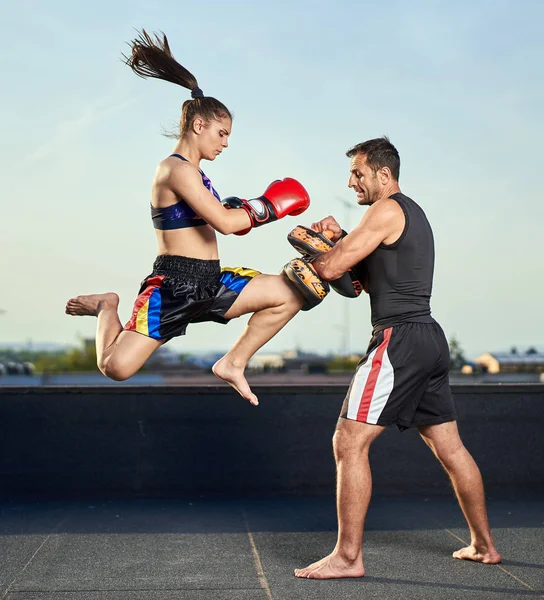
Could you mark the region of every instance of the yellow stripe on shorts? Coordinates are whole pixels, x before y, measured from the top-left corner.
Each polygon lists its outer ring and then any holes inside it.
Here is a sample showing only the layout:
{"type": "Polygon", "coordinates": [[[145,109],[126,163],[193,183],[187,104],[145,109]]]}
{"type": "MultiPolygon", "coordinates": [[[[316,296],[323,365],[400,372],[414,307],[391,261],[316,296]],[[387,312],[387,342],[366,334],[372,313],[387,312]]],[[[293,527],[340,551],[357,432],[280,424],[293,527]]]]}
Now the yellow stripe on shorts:
{"type": "Polygon", "coordinates": [[[225,267],[221,269],[221,273],[225,272],[229,272],[236,275],[243,277],[251,278],[257,275],[261,274],[261,272],[253,269],[248,269],[244,267],[234,267],[236,268],[229,267],[225,267]]]}

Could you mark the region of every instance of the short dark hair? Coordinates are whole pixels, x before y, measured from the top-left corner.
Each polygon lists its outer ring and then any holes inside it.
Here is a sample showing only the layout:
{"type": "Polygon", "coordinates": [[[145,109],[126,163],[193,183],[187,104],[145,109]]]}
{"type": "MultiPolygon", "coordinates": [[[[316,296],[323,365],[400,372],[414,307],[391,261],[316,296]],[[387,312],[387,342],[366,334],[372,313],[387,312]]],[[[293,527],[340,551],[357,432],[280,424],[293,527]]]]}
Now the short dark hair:
{"type": "Polygon", "coordinates": [[[176,84],[191,90],[192,99],[183,103],[180,124],[180,134],[171,137],[179,137],[187,132],[197,116],[202,117],[205,122],[209,122],[213,119],[230,118],[232,121],[232,114],[223,103],[212,97],[203,94],[194,75],[176,61],[170,49],[165,33],[149,35],[144,28],[136,38],[130,42],[131,52],[130,56],[123,55],[124,62],[139,76],[143,78],[156,78],[176,84]]]}
{"type": "Polygon", "coordinates": [[[375,173],[381,168],[385,167],[389,168],[394,179],[398,182],[400,171],[400,155],[387,136],[382,136],[384,137],[372,139],[356,145],[349,149],[345,154],[350,158],[359,154],[366,156],[367,162],[375,173]]]}

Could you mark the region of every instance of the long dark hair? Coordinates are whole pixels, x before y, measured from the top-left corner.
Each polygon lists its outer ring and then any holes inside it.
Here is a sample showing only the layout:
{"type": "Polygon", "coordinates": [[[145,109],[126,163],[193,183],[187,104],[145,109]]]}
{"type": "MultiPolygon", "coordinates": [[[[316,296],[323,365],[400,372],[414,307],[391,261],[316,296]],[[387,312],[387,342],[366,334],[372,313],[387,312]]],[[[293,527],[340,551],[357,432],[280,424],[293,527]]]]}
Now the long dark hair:
{"type": "Polygon", "coordinates": [[[191,90],[192,99],[183,103],[180,121],[180,136],[187,133],[195,118],[199,116],[207,123],[214,119],[228,118],[232,119],[232,114],[225,105],[213,97],[205,96],[199,86],[196,78],[174,58],[170,49],[166,35],[162,32],[151,37],[143,28],[136,39],[130,41],[131,51],[130,56],[123,55],[124,62],[139,76],[143,78],[156,78],[176,84],[191,90]]]}

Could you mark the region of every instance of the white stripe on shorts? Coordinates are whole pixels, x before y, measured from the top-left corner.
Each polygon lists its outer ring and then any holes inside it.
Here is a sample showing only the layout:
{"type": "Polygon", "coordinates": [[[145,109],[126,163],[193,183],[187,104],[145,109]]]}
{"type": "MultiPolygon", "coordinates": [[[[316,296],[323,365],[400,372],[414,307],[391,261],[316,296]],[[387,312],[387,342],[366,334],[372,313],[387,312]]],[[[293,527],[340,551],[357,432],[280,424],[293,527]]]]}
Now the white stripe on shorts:
{"type": "Polygon", "coordinates": [[[376,354],[381,346],[372,351],[364,365],[361,366],[355,374],[348,400],[348,409],[346,415],[348,419],[359,420],[372,424],[376,424],[389,398],[394,386],[394,370],[389,358],[388,353],[386,348],[382,356],[382,363],[376,380],[376,370],[379,366],[374,364],[374,373],[371,381],[369,383],[369,379],[372,372],[373,362],[376,354]],[[367,404],[370,396],[370,405],[365,418],[358,419],[358,415],[364,398],[367,404]],[[375,385],[371,384],[375,378],[375,385]]]}
{"type": "Polygon", "coordinates": [[[394,386],[394,370],[389,358],[387,350],[383,353],[382,364],[368,413],[366,422],[372,424],[376,424],[383,411],[394,386]]]}

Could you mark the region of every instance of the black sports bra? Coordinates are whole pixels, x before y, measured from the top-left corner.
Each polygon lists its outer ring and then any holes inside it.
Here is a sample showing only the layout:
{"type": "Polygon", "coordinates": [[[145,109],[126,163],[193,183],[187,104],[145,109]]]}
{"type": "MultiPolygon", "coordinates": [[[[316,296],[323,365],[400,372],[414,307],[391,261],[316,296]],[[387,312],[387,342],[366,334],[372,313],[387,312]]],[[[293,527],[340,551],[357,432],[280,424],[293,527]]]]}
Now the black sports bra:
{"type": "MultiPolygon", "coordinates": [[[[198,216],[195,212],[185,201],[180,199],[177,203],[163,208],[158,208],[151,206],[151,215],[153,224],[155,229],[164,230],[168,230],[199,226],[207,224],[205,220],[198,216]]],[[[200,172],[204,186],[216,197],[218,201],[222,200],[214,188],[209,178],[201,171],[200,172]]],[[[186,158],[178,154],[169,155],[188,162],[186,158]]]]}

